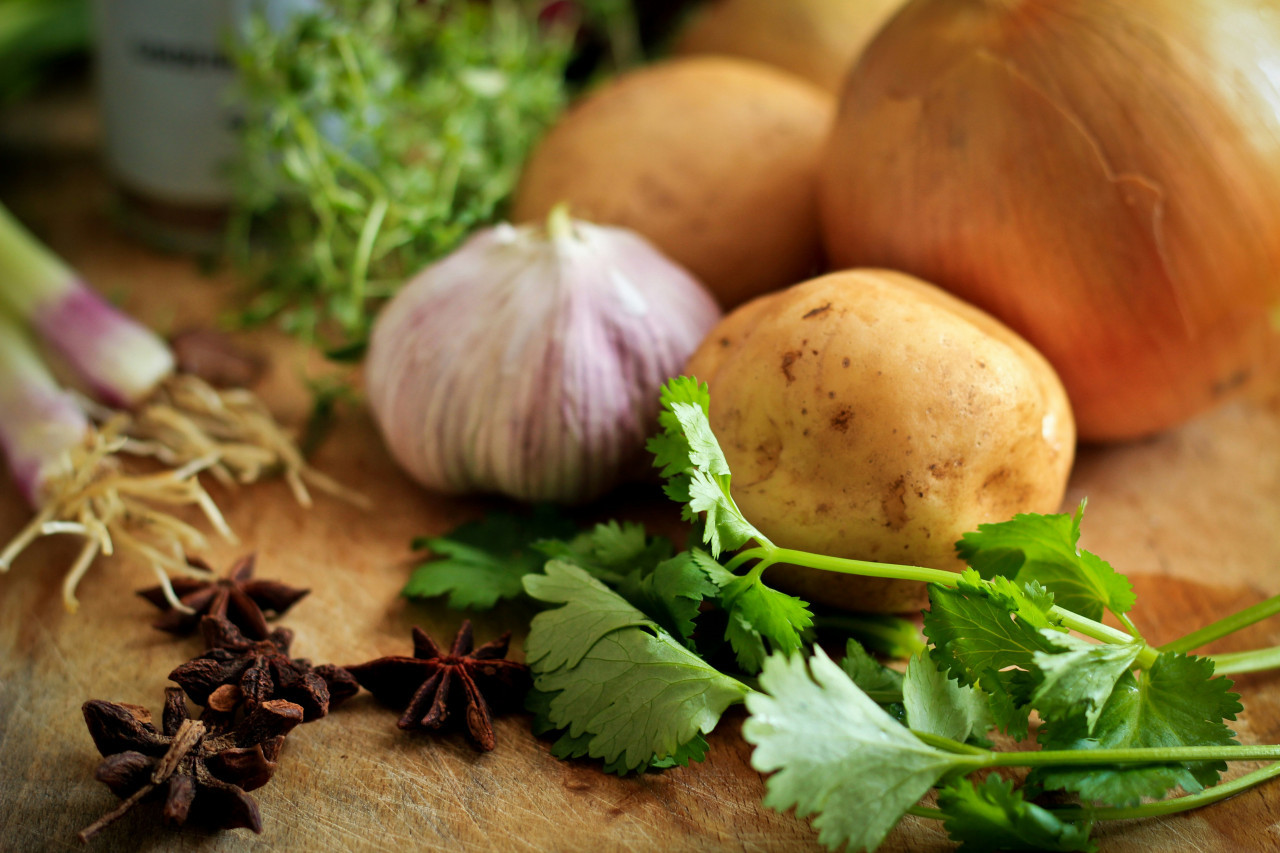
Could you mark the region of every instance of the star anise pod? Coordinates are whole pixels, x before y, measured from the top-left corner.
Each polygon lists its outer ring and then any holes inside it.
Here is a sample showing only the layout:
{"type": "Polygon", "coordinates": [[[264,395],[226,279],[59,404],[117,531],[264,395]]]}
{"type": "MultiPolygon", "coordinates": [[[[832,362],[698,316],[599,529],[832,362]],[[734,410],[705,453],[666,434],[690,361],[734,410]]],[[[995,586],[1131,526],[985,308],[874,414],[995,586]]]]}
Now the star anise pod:
{"type": "Polygon", "coordinates": [[[329,709],[357,692],[359,687],[348,672],[333,665],[313,667],[307,659],[289,657],[293,631],[283,627],[271,632],[265,640],[247,639],[227,618],[203,617],[201,625],[209,651],[177,667],[169,675],[195,703],[207,707],[203,719],[215,725],[225,725],[239,708],[251,713],[262,704],[273,699],[285,699],[302,707],[305,722],[326,716],[329,709]]]}
{"type": "Polygon", "coordinates": [[[90,734],[104,759],[94,774],[125,802],[79,833],[84,842],[144,799],[164,796],[164,818],[171,824],[182,825],[189,819],[224,828],[246,827],[261,833],[261,820],[256,803],[245,792],[262,786],[271,778],[285,735],[303,720],[302,708],[282,700],[265,702],[231,729],[218,733],[210,732],[202,721],[190,719],[182,692],[176,688],[167,689],[161,729],[157,731],[147,708],[92,699],[84,704],[83,713],[90,734]]]}
{"type": "MultiPolygon", "coordinates": [[[[227,618],[251,639],[264,639],[270,634],[265,614],[280,615],[309,593],[310,589],[298,589],[276,581],[253,579],[255,556],[251,554],[240,559],[232,566],[225,577],[209,581],[192,578],[174,578],[171,582],[180,602],[195,612],[188,614],[172,608],[161,586],[140,590],[138,594],[165,612],[153,625],[159,629],[178,634],[186,634],[195,631],[204,615],[227,618]]],[[[197,558],[190,558],[190,564],[209,570],[208,565],[197,558]]]]}
{"type": "Polygon", "coordinates": [[[397,724],[403,729],[438,729],[460,705],[465,709],[466,728],[475,743],[481,750],[492,750],[495,745],[491,706],[502,708],[518,703],[528,688],[529,678],[527,665],[505,659],[510,638],[510,631],[491,642],[473,650],[472,626],[469,620],[463,622],[448,653],[443,653],[430,636],[418,627],[413,627],[414,657],[389,656],[345,669],[380,701],[395,707],[408,706],[397,724]]]}

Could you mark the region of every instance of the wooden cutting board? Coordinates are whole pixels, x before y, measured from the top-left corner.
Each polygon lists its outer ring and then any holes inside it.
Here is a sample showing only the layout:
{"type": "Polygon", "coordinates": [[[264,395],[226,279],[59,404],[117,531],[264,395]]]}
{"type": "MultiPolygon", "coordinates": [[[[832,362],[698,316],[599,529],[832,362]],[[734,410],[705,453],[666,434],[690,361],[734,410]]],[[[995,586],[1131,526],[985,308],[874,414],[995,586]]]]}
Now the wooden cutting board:
{"type": "MultiPolygon", "coordinates": [[[[556,761],[520,715],[500,720],[496,752],[477,754],[461,736],[408,736],[395,729],[396,714],[363,695],[290,735],[275,780],[255,793],[263,815],[264,833],[175,831],[161,827],[156,806],[141,806],[92,842],[99,850],[400,849],[431,850],[816,850],[816,835],[806,822],[762,807],[764,786],[738,733],[741,717],[731,713],[714,734],[705,764],[626,780],[604,774],[592,763],[556,761]]],[[[1150,640],[1161,642],[1280,590],[1280,382],[1271,382],[1251,395],[1160,438],[1121,447],[1082,450],[1064,505],[1090,498],[1083,542],[1132,577],[1140,595],[1135,618],[1150,640]]],[[[31,549],[0,582],[0,850],[76,848],[75,833],[118,802],[92,775],[99,758],[85,730],[79,706],[90,697],[160,707],[169,670],[202,650],[197,639],[176,639],[148,627],[155,611],[133,591],[153,582],[143,567],[102,558],[80,586],[81,611],[70,616],[59,601],[61,569],[75,552],[72,542],[48,540],[31,549]]],[[[368,416],[356,407],[344,413],[314,460],[317,467],[364,492],[376,508],[369,513],[321,496],[310,511],[298,506],[279,482],[214,493],[240,542],[213,541],[206,555],[219,569],[249,550],[259,556],[259,575],[312,589],[282,622],[296,630],[295,653],[317,662],[353,663],[408,650],[411,625],[448,639],[462,617],[439,604],[410,603],[397,595],[411,565],[408,543],[416,535],[442,533],[494,503],[434,496],[414,486],[391,463],[368,416]]],[[[125,297],[127,306],[162,331],[206,323],[236,303],[238,284],[230,273],[202,274],[189,260],[155,254],[117,235],[107,215],[107,187],[74,120],[66,135],[73,144],[13,148],[25,125],[8,124],[10,146],[0,153],[0,198],[104,292],[125,297]]],[[[1280,847],[1280,786],[1272,785],[1194,814],[1107,826],[1102,832],[1104,850],[1239,851],[1280,847]]],[[[284,421],[299,424],[308,411],[303,379],[319,370],[318,361],[278,335],[262,331],[237,337],[247,348],[270,357],[270,370],[257,389],[284,421]]],[[[1280,741],[1280,674],[1239,678],[1247,712],[1236,727],[1245,742],[1280,741]]],[[[600,518],[625,513],[673,530],[678,526],[675,508],[640,488],[610,498],[589,511],[600,518]]],[[[951,849],[937,823],[907,817],[882,850],[929,851],[951,849]]],[[[476,618],[478,642],[514,627],[517,656],[528,611],[509,605],[476,618]]],[[[0,486],[0,540],[7,540],[26,520],[27,510],[11,485],[0,486]]],[[[1280,620],[1226,641],[1219,651],[1280,643],[1280,620]]]]}

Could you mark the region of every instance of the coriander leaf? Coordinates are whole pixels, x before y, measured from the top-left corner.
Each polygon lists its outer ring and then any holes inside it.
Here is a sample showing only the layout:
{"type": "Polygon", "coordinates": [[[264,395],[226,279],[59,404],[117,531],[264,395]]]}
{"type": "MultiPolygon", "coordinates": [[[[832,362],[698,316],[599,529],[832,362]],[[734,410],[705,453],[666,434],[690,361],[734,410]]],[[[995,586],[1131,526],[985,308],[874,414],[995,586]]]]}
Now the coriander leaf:
{"type": "Polygon", "coordinates": [[[1089,837],[1090,825],[1064,822],[1047,810],[1024,800],[1020,791],[1014,790],[1012,783],[997,775],[991,775],[979,786],[967,778],[941,789],[938,798],[938,806],[944,814],[944,825],[951,839],[959,844],[958,853],[984,853],[1003,850],[1076,851],[1093,853],[1098,847],[1089,837]]]}
{"type": "Polygon", "coordinates": [[[728,619],[725,635],[735,652],[739,666],[746,672],[758,672],[769,652],[793,653],[805,646],[802,633],[812,626],[812,616],[805,601],[765,586],[757,575],[736,576],[717,564],[709,565],[704,564],[712,580],[721,590],[720,603],[727,613],[728,619]]]}
{"type": "Polygon", "coordinates": [[[712,556],[717,558],[723,550],[736,550],[753,538],[764,544],[769,541],[742,514],[731,497],[729,467],[709,422],[710,395],[706,383],[699,384],[695,378],[681,376],[669,380],[662,390],[660,397],[663,410],[658,417],[662,432],[650,439],[647,446],[668,482],[666,489],[669,496],[685,505],[684,516],[690,520],[705,512],[704,541],[709,545],[712,556]]]}
{"type": "Polygon", "coordinates": [[[962,743],[972,736],[982,737],[994,725],[988,699],[981,691],[951,680],[926,653],[920,652],[909,661],[901,689],[908,727],[913,730],[941,736],[962,743]]]}
{"type": "Polygon", "coordinates": [[[903,674],[878,662],[856,640],[850,639],[847,643],[845,656],[841,662],[841,667],[858,688],[879,705],[903,702],[903,674]]]}
{"type": "Polygon", "coordinates": [[[1135,596],[1127,579],[1099,557],[1077,547],[1084,503],[1073,515],[1064,514],[1048,515],[1020,514],[1008,522],[980,525],[978,531],[965,534],[956,546],[958,555],[985,578],[1003,575],[1021,584],[1037,580],[1053,593],[1059,605],[1094,620],[1100,619],[1104,608],[1118,615],[1128,612],[1134,604],[1135,596]]]}
{"type": "Polygon", "coordinates": [[[644,526],[638,523],[609,520],[564,542],[565,537],[550,538],[534,543],[534,547],[548,557],[555,557],[586,569],[594,575],[608,580],[610,575],[617,578],[636,570],[649,571],[672,554],[672,545],[665,537],[647,537],[644,526]]]}
{"type": "Polygon", "coordinates": [[[701,602],[716,595],[720,588],[711,581],[694,552],[685,552],[661,562],[649,572],[634,571],[618,585],[618,592],[632,604],[659,624],[665,631],[684,641],[691,649],[695,618],[699,615],[701,602]]]}
{"type": "Polygon", "coordinates": [[[743,725],[743,737],[755,746],[751,764],[761,773],[774,773],[767,781],[766,805],[781,812],[794,807],[798,816],[818,815],[813,822],[821,843],[832,850],[846,844],[855,850],[872,850],[933,785],[949,772],[972,769],[980,758],[947,753],[927,745],[903,728],[852,683],[845,673],[818,648],[807,664],[801,656],[772,655],[765,663],[760,680],[763,693],[751,693],[746,699],[750,717],[743,725]]]}
{"type": "MultiPolygon", "coordinates": [[[[1225,746],[1235,743],[1234,735],[1222,720],[1233,720],[1242,709],[1229,679],[1214,676],[1212,659],[1163,652],[1140,679],[1130,672],[1122,673],[1090,736],[1083,714],[1042,726],[1038,740],[1044,749],[1101,749],[1134,747],[1225,746]]],[[[1116,805],[1134,804],[1144,797],[1159,798],[1176,785],[1191,793],[1216,783],[1227,764],[1218,761],[1106,767],[1035,769],[1028,780],[1046,789],[1064,789],[1078,793],[1084,800],[1116,805]]]]}
{"type": "Polygon", "coordinates": [[[716,671],[620,596],[578,567],[554,560],[546,565],[546,576],[527,576],[525,589],[537,600],[563,606],[542,612],[532,620],[525,653],[535,677],[534,688],[552,695],[545,724],[566,730],[571,739],[586,736],[585,752],[621,771],[637,769],[666,758],[688,756],[695,736],[713,729],[724,709],[748,692],[747,686],[716,671]]]}
{"type": "Polygon", "coordinates": [[[856,641],[864,648],[892,659],[905,659],[926,648],[917,622],[896,615],[886,614],[835,612],[829,609],[814,610],[814,627],[818,632],[856,641]]]}
{"type": "Polygon", "coordinates": [[[575,526],[551,507],[541,506],[529,517],[494,512],[481,520],[465,523],[444,536],[418,539],[413,544],[414,550],[429,549],[433,558],[416,567],[402,591],[402,595],[413,598],[426,598],[448,595],[448,606],[455,609],[489,609],[499,600],[518,596],[523,593],[522,579],[526,574],[539,572],[547,558],[531,546],[535,540],[573,535],[575,526]]]}
{"type": "Polygon", "coordinates": [[[525,591],[535,600],[564,606],[537,614],[532,621],[525,645],[527,662],[538,671],[547,671],[561,667],[578,665],[598,641],[608,634],[623,628],[639,626],[657,628],[656,624],[622,597],[580,568],[558,560],[551,560],[545,565],[545,575],[530,574],[524,578],[525,591]]]}
{"type": "Polygon", "coordinates": [[[1051,652],[1054,648],[1040,631],[1055,623],[1046,606],[1052,601],[1031,584],[1025,592],[1004,577],[984,582],[974,569],[967,569],[954,590],[931,584],[929,591],[931,606],[924,616],[924,632],[933,644],[932,657],[949,675],[966,685],[979,686],[989,695],[994,719],[1000,728],[1018,739],[1026,737],[1031,696],[1037,679],[1034,671],[1034,652],[1051,652]]]}
{"type": "Polygon", "coordinates": [[[1033,705],[1045,720],[1062,720],[1079,711],[1085,711],[1086,732],[1092,733],[1099,717],[1119,678],[1131,669],[1143,647],[1141,643],[1113,644],[1092,643],[1054,630],[1041,630],[1042,634],[1057,651],[1050,653],[1039,651],[1033,653],[1033,660],[1042,677],[1032,696],[1033,705]]]}
{"type": "MultiPolygon", "coordinates": [[[[551,702],[550,722],[576,736],[589,732],[588,755],[612,762],[621,758],[626,769],[634,769],[675,754],[697,734],[711,731],[728,705],[741,700],[749,688],[716,670],[668,635],[635,628],[611,632],[596,642],[575,666],[549,670],[535,666],[536,689],[557,693],[551,702]]],[[[559,630],[548,625],[543,630],[559,630]]]]}
{"type": "MultiPolygon", "coordinates": [[[[526,708],[534,714],[533,729],[535,734],[542,735],[557,733],[557,738],[551,748],[552,755],[562,760],[588,757],[592,734],[584,733],[574,737],[550,722],[551,704],[556,694],[531,689],[526,696],[526,708]]],[[[660,759],[655,757],[638,770],[656,770],[687,765],[705,760],[709,746],[704,736],[700,732],[686,743],[681,745],[675,753],[660,759]]],[[[603,765],[604,772],[624,775],[629,772],[624,755],[603,765]]]]}

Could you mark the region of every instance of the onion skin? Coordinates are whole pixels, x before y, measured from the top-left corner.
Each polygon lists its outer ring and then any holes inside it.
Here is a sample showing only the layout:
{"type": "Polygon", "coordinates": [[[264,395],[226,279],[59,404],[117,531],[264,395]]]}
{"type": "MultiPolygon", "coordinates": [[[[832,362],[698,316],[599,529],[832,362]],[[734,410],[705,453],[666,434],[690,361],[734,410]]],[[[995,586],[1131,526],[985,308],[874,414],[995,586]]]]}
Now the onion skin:
{"type": "Polygon", "coordinates": [[[449,256],[420,272],[384,309],[373,328],[366,367],[369,403],[386,443],[398,463],[423,486],[445,493],[501,493],[521,500],[579,503],[599,496],[642,465],[643,443],[656,427],[661,383],[677,372],[721,314],[713,299],[697,281],[633,232],[566,220],[562,232],[547,237],[540,226],[500,226],[479,231],[449,256]]]}
{"type": "Polygon", "coordinates": [[[1280,77],[1266,74],[1280,52],[1280,7],[1260,0],[914,0],[873,40],[848,80],[822,168],[820,198],[825,245],[835,266],[884,265],[928,279],[997,316],[1039,348],[1058,371],[1070,395],[1082,440],[1104,441],[1137,438],[1175,426],[1240,389],[1273,356],[1276,340],[1270,317],[1280,294],[1280,77]]]}

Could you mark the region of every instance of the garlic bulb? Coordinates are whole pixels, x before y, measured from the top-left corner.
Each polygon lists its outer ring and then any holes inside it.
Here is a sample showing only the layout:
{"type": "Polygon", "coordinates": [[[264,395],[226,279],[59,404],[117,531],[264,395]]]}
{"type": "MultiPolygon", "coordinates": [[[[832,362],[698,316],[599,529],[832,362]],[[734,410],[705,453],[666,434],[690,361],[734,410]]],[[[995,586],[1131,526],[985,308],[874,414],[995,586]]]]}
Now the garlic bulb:
{"type": "Polygon", "coordinates": [[[680,368],[721,314],[713,299],[696,280],[631,231],[575,221],[561,208],[551,213],[547,227],[503,225],[480,231],[449,256],[422,271],[387,305],[373,329],[367,361],[368,398],[386,443],[401,466],[427,488],[450,493],[499,492],[522,500],[585,501],[611,488],[637,463],[647,435],[655,428],[660,385],[680,368]]]}

